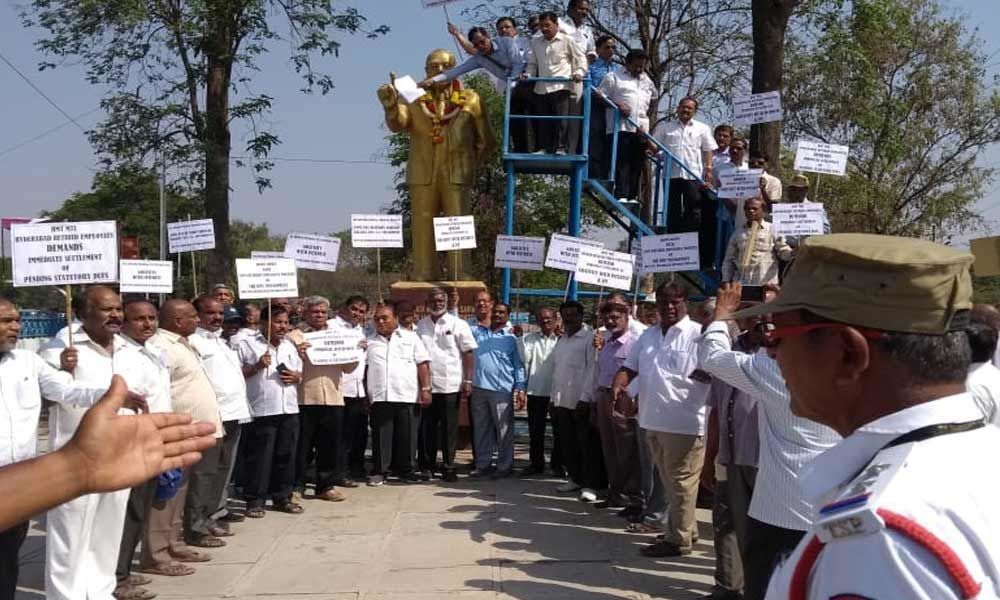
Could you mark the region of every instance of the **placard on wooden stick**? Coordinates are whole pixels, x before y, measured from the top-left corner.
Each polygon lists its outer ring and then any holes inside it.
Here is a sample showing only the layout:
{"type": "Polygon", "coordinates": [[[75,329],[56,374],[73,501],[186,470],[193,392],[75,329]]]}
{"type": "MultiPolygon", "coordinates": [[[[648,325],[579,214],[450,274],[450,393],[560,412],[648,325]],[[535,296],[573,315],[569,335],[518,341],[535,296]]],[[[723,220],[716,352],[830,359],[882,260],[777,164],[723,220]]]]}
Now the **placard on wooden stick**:
{"type": "Polygon", "coordinates": [[[116,282],[118,278],[118,250],[117,229],[115,221],[94,221],[90,222],[78,222],[15,224],[11,225],[11,250],[13,270],[13,285],[17,287],[106,283],[116,282]]]}
{"type": "Polygon", "coordinates": [[[170,253],[192,252],[196,251],[214,249],[215,243],[214,223],[212,219],[201,219],[170,223],[167,225],[168,235],[168,245],[170,253]]]}
{"type": "Polygon", "coordinates": [[[294,261],[290,259],[251,259],[236,259],[236,265],[239,297],[247,299],[263,299],[279,297],[298,297],[297,272],[294,261]]]}
{"type": "Polygon", "coordinates": [[[173,292],[173,263],[169,261],[131,260],[120,260],[120,282],[119,289],[121,293],[146,293],[169,294],[173,292]]]}
{"type": "Polygon", "coordinates": [[[584,246],[579,249],[578,261],[575,276],[578,282],[586,283],[628,291],[631,289],[633,272],[634,258],[631,254],[584,246]]]}
{"type": "Polygon", "coordinates": [[[545,238],[535,237],[499,235],[496,239],[495,256],[495,268],[505,268],[540,271],[544,269],[545,249],[545,238]]]}
{"type": "Polygon", "coordinates": [[[285,257],[294,260],[297,268],[336,272],[341,244],[340,238],[310,234],[292,233],[287,236],[284,252],[285,257]]]}
{"type": "Polygon", "coordinates": [[[466,216],[442,217],[434,217],[433,222],[435,237],[435,246],[437,251],[450,251],[477,248],[474,216],[468,215],[466,216]]]}
{"type": "Polygon", "coordinates": [[[575,272],[577,267],[579,252],[581,247],[586,247],[600,249],[604,247],[602,243],[591,240],[555,233],[550,236],[550,242],[544,265],[546,267],[575,272]]]}
{"type": "Polygon", "coordinates": [[[404,248],[402,215],[366,214],[351,214],[351,243],[353,248],[404,248]]]}

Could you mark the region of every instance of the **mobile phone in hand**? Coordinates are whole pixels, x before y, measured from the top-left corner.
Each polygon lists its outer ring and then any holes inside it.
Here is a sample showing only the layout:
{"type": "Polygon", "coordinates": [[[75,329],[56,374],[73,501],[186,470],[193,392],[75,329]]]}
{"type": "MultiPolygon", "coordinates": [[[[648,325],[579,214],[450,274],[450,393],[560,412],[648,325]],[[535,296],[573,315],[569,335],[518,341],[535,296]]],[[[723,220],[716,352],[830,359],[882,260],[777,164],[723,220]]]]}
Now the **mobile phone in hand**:
{"type": "Polygon", "coordinates": [[[280,374],[279,375],[283,374],[288,371],[289,371],[288,367],[283,363],[281,363],[276,367],[276,371],[280,374]]]}
{"type": "Polygon", "coordinates": [[[746,302],[764,302],[764,290],[763,286],[752,286],[748,285],[746,286],[742,286],[741,295],[741,301],[746,302]]]}

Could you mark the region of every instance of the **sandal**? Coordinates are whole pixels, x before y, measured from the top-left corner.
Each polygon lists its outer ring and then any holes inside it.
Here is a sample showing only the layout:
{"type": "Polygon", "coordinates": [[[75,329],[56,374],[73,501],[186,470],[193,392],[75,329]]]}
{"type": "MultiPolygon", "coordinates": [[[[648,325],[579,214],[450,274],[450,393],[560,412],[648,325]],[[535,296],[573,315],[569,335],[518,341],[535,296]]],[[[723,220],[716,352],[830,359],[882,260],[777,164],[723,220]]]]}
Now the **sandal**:
{"type": "Polygon", "coordinates": [[[168,563],[160,563],[144,567],[140,567],[140,571],[144,573],[166,576],[184,576],[193,574],[196,570],[192,567],[178,562],[172,562],[168,563]]]}
{"type": "Polygon", "coordinates": [[[217,537],[210,535],[203,535],[185,541],[187,545],[192,546],[206,548],[218,548],[223,547],[227,544],[225,541],[217,537]]]}
{"type": "Polygon", "coordinates": [[[286,502],[276,503],[273,508],[276,511],[282,512],[290,514],[300,514],[304,512],[304,508],[300,505],[294,502],[288,501],[286,502]]]}
{"type": "Polygon", "coordinates": [[[117,600],[151,600],[156,597],[156,594],[143,588],[129,585],[118,585],[112,593],[112,596],[117,600]]]}
{"type": "Polygon", "coordinates": [[[625,531],[626,533],[645,534],[658,533],[662,531],[662,528],[643,522],[634,522],[626,524],[625,531]]]}
{"type": "Polygon", "coordinates": [[[171,557],[180,562],[187,563],[196,563],[207,562],[212,559],[209,555],[189,549],[175,552],[173,551],[170,552],[171,557]]]}
{"type": "Polygon", "coordinates": [[[247,508],[244,515],[248,518],[258,519],[266,516],[266,511],[261,507],[256,507],[252,508],[247,508]]]}
{"type": "Polygon", "coordinates": [[[148,585],[152,583],[152,579],[139,574],[130,574],[122,583],[126,585],[133,586],[141,586],[148,585]]]}

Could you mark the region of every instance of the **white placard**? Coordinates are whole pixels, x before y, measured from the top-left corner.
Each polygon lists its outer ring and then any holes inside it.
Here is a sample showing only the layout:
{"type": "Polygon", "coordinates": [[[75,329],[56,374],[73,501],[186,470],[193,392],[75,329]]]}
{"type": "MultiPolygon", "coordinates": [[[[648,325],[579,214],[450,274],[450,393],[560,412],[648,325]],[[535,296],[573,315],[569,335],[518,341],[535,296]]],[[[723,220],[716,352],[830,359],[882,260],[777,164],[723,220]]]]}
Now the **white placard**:
{"type": "Polygon", "coordinates": [[[280,251],[251,251],[251,258],[268,259],[280,259],[285,258],[284,252],[280,251]]]}
{"type": "Polygon", "coordinates": [[[404,248],[402,215],[366,214],[351,214],[351,243],[353,248],[404,248]]]}
{"type": "Polygon", "coordinates": [[[477,248],[474,216],[469,216],[443,217],[434,217],[433,222],[435,237],[436,251],[446,251],[477,248]]]}
{"type": "Polygon", "coordinates": [[[13,271],[13,283],[14,287],[106,283],[118,281],[118,248],[117,229],[115,221],[93,221],[89,222],[75,222],[23,224],[11,224],[11,248],[13,271]]]}
{"type": "Polygon", "coordinates": [[[700,267],[700,260],[698,238],[698,232],[683,233],[648,236],[643,236],[641,247],[642,257],[641,262],[642,268],[641,273],[677,272],[682,271],[697,271],[700,267]]]}
{"type": "Polygon", "coordinates": [[[215,249],[215,241],[214,224],[212,219],[200,219],[202,220],[182,221],[167,224],[168,234],[168,245],[170,253],[179,253],[211,249],[215,249]]]}
{"type": "Polygon", "coordinates": [[[591,284],[623,290],[631,290],[633,270],[633,258],[631,254],[618,252],[605,249],[582,246],[579,250],[577,266],[575,273],[575,277],[578,282],[591,284]]]}
{"type": "Polygon", "coordinates": [[[419,87],[413,77],[407,75],[395,79],[394,85],[396,90],[404,99],[408,104],[412,103],[420,98],[426,93],[425,90],[419,87]]]}
{"type": "Polygon", "coordinates": [[[309,234],[292,233],[287,236],[284,252],[285,258],[293,259],[297,268],[327,271],[336,271],[337,267],[341,242],[339,238],[309,234]]]}
{"type": "Polygon", "coordinates": [[[173,268],[174,264],[170,261],[130,260],[120,260],[120,266],[119,289],[121,293],[158,293],[169,294],[173,292],[173,268]]]}
{"type": "Polygon", "coordinates": [[[738,125],[748,125],[778,121],[783,119],[780,94],[779,90],[738,97],[733,100],[734,123],[738,125]]]}
{"type": "Polygon", "coordinates": [[[559,234],[551,234],[549,246],[544,265],[545,267],[558,269],[575,273],[577,265],[580,247],[587,247],[600,249],[604,247],[602,243],[586,239],[559,234]]]}
{"type": "Polygon", "coordinates": [[[825,209],[823,203],[776,203],[772,207],[773,234],[779,236],[797,236],[820,235],[825,234],[825,209]]]}
{"type": "Polygon", "coordinates": [[[545,251],[545,238],[534,237],[498,235],[496,240],[495,257],[495,267],[539,271],[544,269],[545,251]]]}
{"type": "Polygon", "coordinates": [[[316,366],[343,364],[357,362],[363,357],[364,351],[359,345],[363,338],[357,331],[337,328],[329,328],[325,330],[303,333],[303,339],[310,344],[306,352],[311,363],[316,366]]]}
{"type": "Polygon", "coordinates": [[[298,297],[297,272],[294,261],[286,258],[276,259],[236,259],[236,264],[238,283],[238,291],[240,298],[251,299],[262,299],[278,297],[298,297]]]}
{"type": "Polygon", "coordinates": [[[794,170],[842,176],[846,173],[847,162],[849,151],[849,146],[827,144],[805,140],[799,140],[794,163],[794,170]]]}
{"type": "Polygon", "coordinates": [[[760,193],[760,181],[763,171],[760,169],[739,170],[731,169],[719,173],[720,187],[717,193],[719,198],[749,198],[758,196],[760,193]]]}

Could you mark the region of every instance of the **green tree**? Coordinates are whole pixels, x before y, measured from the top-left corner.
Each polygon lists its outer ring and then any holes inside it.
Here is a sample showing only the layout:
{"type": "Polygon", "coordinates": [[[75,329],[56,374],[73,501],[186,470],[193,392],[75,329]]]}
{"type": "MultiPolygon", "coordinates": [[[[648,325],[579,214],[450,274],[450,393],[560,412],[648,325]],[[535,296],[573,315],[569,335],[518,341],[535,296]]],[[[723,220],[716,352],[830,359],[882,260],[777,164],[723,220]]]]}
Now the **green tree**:
{"type": "Polygon", "coordinates": [[[790,45],[784,97],[786,134],[792,139],[809,138],[850,146],[847,177],[823,177],[818,199],[828,205],[835,230],[914,236],[946,241],[950,234],[979,224],[974,205],[993,178],[993,170],[980,166],[980,159],[987,146],[1000,140],[1000,99],[996,78],[989,80],[981,41],[958,19],[944,16],[936,0],[858,0],[826,3],[790,45]]]}
{"type": "MultiPolygon", "coordinates": [[[[374,37],[389,30],[385,27],[368,28],[365,18],[355,9],[330,0],[103,0],[99,2],[68,0],[32,0],[22,12],[25,25],[42,27],[46,35],[37,44],[42,52],[58,60],[83,63],[89,83],[110,88],[101,105],[108,115],[89,135],[105,166],[139,162],[151,154],[187,175],[188,181],[203,189],[203,213],[215,222],[216,250],[208,256],[208,279],[218,281],[231,279],[233,251],[229,246],[229,177],[231,158],[231,128],[233,121],[244,121],[250,132],[245,151],[254,158],[251,165],[261,188],[269,186],[267,153],[281,140],[261,123],[273,104],[270,95],[251,91],[258,59],[275,44],[290,47],[290,62],[304,80],[304,91],[330,92],[334,80],[320,70],[316,58],[336,55],[339,48],[338,34],[364,33],[374,37]],[[276,26],[288,27],[285,37],[276,26]]],[[[55,67],[55,62],[45,62],[40,68],[55,67]]]]}

